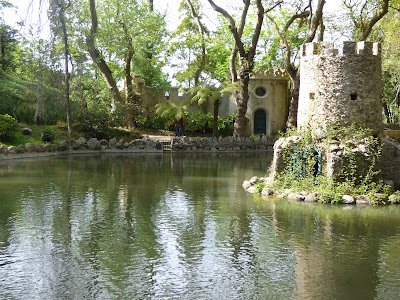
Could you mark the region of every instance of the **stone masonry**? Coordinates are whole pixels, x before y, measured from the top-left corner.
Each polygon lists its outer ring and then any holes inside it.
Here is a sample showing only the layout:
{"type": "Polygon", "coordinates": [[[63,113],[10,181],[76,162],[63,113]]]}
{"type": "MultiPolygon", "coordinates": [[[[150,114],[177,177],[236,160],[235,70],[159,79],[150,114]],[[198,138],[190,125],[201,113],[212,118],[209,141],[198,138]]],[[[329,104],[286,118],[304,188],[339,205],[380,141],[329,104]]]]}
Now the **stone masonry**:
{"type": "Polygon", "coordinates": [[[315,136],[323,136],[323,132],[332,124],[339,124],[344,127],[354,124],[358,127],[371,129],[375,137],[382,132],[382,107],[380,99],[381,89],[381,47],[379,43],[347,41],[343,43],[343,53],[339,54],[338,50],[333,48],[332,43],[308,43],[303,45],[301,61],[301,82],[298,113],[298,128],[300,132],[309,128],[315,136]]]}

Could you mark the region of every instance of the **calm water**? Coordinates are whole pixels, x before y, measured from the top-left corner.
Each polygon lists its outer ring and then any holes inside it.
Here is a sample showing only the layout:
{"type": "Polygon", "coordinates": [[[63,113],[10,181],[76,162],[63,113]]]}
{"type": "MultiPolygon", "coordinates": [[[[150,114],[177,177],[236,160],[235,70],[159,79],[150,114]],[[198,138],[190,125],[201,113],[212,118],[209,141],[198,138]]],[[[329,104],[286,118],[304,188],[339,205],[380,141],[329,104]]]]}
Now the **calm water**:
{"type": "Polygon", "coordinates": [[[272,157],[262,155],[251,158],[247,155],[185,155],[131,155],[79,156],[0,163],[0,299],[354,299],[400,299],[400,207],[371,207],[315,206],[290,203],[283,200],[265,200],[253,197],[241,188],[242,181],[254,175],[263,176],[272,157]]]}

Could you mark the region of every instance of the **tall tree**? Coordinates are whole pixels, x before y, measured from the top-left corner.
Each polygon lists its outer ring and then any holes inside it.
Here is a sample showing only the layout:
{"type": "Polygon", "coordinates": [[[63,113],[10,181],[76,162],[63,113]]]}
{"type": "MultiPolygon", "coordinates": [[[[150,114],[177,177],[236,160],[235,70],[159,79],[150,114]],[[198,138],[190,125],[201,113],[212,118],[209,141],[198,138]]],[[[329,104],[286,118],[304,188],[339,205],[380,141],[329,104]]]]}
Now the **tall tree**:
{"type": "Polygon", "coordinates": [[[300,20],[298,26],[302,24],[307,24],[307,32],[305,38],[301,40],[301,43],[308,43],[313,41],[316,35],[317,29],[320,28],[321,33],[319,36],[319,40],[323,40],[323,30],[324,30],[322,22],[323,8],[325,4],[325,0],[318,0],[315,13],[312,10],[312,0],[304,0],[296,7],[296,11],[289,17],[282,28],[280,28],[274,18],[267,14],[268,19],[272,22],[282,42],[282,46],[285,50],[285,54],[284,63],[285,69],[289,76],[291,81],[291,96],[288,119],[286,124],[288,128],[295,127],[297,126],[297,114],[300,83],[300,66],[294,63],[295,57],[293,54],[293,50],[292,42],[289,37],[290,28],[294,25],[296,20],[300,20]]]}
{"type": "MultiPolygon", "coordinates": [[[[249,97],[249,88],[250,74],[253,70],[257,44],[260,36],[265,11],[261,0],[257,0],[256,3],[257,19],[251,37],[250,44],[245,46],[242,36],[241,30],[237,28],[234,18],[223,8],[215,4],[213,0],[208,0],[212,8],[219,13],[224,16],[229,23],[229,28],[235,41],[234,49],[235,47],[239,56],[238,71],[234,70],[231,71],[232,81],[239,80],[241,91],[234,95],[236,102],[236,117],[234,131],[234,136],[245,136],[246,120],[245,116],[247,109],[247,105],[249,97]]],[[[250,0],[245,0],[244,3],[241,21],[239,28],[243,27],[246,20],[248,11],[250,6],[250,0]]],[[[284,1],[276,1],[267,11],[271,10],[283,2],[284,1]]]]}
{"type": "Polygon", "coordinates": [[[108,86],[111,91],[114,102],[114,108],[116,102],[122,103],[122,98],[121,96],[112,72],[99,50],[96,48],[96,44],[95,42],[96,38],[96,34],[98,30],[98,20],[96,7],[95,0],[89,0],[90,6],[91,23],[91,27],[90,32],[86,39],[86,41],[89,53],[93,61],[98,67],[103,76],[107,82],[108,86]]]}
{"type": "Polygon", "coordinates": [[[53,23],[57,24],[61,27],[63,44],[64,54],[64,68],[65,75],[64,73],[65,93],[65,98],[67,118],[68,134],[70,140],[72,136],[71,117],[70,93],[69,68],[69,52],[68,37],[66,25],[66,16],[65,18],[66,10],[71,5],[70,1],[66,3],[62,0],[50,0],[50,7],[51,19],[53,23]]]}
{"type": "Polygon", "coordinates": [[[16,37],[17,37],[18,31],[5,24],[0,24],[0,68],[2,71],[6,71],[10,69],[13,69],[14,65],[14,57],[17,50],[18,41],[16,37]]]}

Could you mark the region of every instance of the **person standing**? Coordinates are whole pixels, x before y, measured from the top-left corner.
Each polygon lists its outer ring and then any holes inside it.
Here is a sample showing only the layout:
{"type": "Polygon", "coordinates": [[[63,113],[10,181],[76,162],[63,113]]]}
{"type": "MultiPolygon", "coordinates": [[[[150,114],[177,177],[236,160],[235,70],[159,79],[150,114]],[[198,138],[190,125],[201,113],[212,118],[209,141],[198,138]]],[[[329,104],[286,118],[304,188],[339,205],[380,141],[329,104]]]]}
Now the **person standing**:
{"type": "Polygon", "coordinates": [[[183,118],[180,119],[181,127],[181,135],[186,136],[185,127],[186,124],[183,118]]]}
{"type": "Polygon", "coordinates": [[[174,122],[175,126],[175,130],[176,136],[181,136],[181,120],[179,120],[175,119],[174,122]]]}

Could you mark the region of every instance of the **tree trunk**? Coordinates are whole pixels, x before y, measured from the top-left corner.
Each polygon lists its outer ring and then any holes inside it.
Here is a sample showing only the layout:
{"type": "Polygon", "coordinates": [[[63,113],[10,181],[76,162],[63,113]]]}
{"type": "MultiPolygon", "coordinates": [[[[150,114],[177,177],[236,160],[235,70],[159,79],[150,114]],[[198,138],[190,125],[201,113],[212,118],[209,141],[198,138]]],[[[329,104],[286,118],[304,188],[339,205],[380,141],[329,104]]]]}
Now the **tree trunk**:
{"type": "Polygon", "coordinates": [[[219,97],[214,103],[213,121],[213,137],[216,137],[218,132],[218,118],[220,102],[220,101],[219,97]]]}
{"type": "Polygon", "coordinates": [[[119,91],[115,80],[113,77],[112,72],[105,61],[101,56],[99,51],[95,46],[95,35],[97,31],[98,25],[97,14],[95,4],[95,0],[89,0],[90,4],[91,22],[91,29],[90,34],[87,38],[86,41],[88,48],[89,53],[92,59],[97,65],[106,81],[109,88],[112,94],[113,99],[112,110],[115,110],[115,102],[122,102],[122,98],[119,91]]]}
{"type": "Polygon", "coordinates": [[[190,9],[192,17],[196,22],[199,32],[201,36],[201,54],[200,63],[196,71],[195,72],[194,77],[195,85],[197,86],[199,82],[199,79],[203,70],[205,66],[206,60],[206,52],[204,27],[198,15],[195,10],[191,1],[192,0],[186,0],[186,2],[190,9]]]}
{"type": "Polygon", "coordinates": [[[154,7],[153,6],[153,0],[147,0],[148,4],[148,10],[149,12],[153,12],[154,7]]]}
{"type": "Polygon", "coordinates": [[[65,20],[65,9],[64,5],[57,0],[55,0],[55,5],[56,3],[59,13],[59,20],[61,24],[62,34],[63,34],[64,54],[65,58],[64,58],[65,84],[65,93],[66,111],[67,117],[68,135],[68,139],[72,139],[71,118],[70,94],[69,73],[69,59],[68,38],[65,20]]]}
{"type": "MultiPolygon", "coordinates": [[[[254,57],[256,52],[256,48],[259,38],[265,12],[261,0],[256,0],[257,10],[257,22],[254,28],[254,31],[252,35],[251,43],[247,51],[246,50],[241,39],[241,29],[238,32],[234,19],[223,9],[215,4],[212,0],[208,0],[214,10],[222,14],[229,22],[229,28],[235,41],[235,46],[238,52],[240,61],[239,64],[239,80],[242,91],[235,94],[236,102],[236,116],[234,128],[234,136],[245,136],[246,132],[246,119],[245,117],[247,109],[247,105],[249,98],[249,94],[248,87],[250,79],[250,73],[252,72],[254,65],[254,57]]],[[[250,0],[244,0],[244,10],[248,9],[250,5],[250,0]]],[[[247,13],[242,15],[242,21],[241,28],[244,23],[247,13]]]]}
{"type": "Polygon", "coordinates": [[[297,123],[298,103],[299,96],[300,82],[300,68],[291,71],[289,75],[289,76],[291,80],[291,94],[289,110],[288,118],[286,124],[287,128],[297,127],[297,123]]]}
{"type": "Polygon", "coordinates": [[[250,73],[246,66],[242,64],[239,68],[239,76],[241,91],[236,94],[236,117],[234,127],[234,136],[242,137],[246,135],[246,116],[247,106],[249,98],[249,89],[248,89],[250,78],[250,73]]]}

